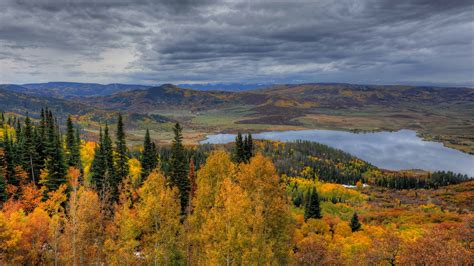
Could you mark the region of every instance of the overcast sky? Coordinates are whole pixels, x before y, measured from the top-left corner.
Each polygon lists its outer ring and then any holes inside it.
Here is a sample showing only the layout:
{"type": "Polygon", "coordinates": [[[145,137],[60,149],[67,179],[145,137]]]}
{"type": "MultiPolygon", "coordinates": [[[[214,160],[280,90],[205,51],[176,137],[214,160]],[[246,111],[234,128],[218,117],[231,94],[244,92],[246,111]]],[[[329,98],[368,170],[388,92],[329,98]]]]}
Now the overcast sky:
{"type": "Polygon", "coordinates": [[[438,0],[404,0],[250,1],[151,1],[114,1],[110,0],[66,1],[26,0],[22,1],[0,0],[0,83],[20,83],[55,81],[155,84],[166,83],[215,83],[219,82],[268,83],[337,82],[383,84],[403,83],[474,86],[474,1],[438,0]]]}

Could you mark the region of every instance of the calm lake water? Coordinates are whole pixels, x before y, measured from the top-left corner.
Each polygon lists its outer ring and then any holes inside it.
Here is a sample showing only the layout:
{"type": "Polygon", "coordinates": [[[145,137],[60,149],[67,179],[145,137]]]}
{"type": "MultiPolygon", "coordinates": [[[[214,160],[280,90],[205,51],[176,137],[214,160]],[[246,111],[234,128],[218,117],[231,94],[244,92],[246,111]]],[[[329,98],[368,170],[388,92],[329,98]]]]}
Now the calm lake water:
{"type": "MultiPolygon", "coordinates": [[[[341,131],[325,130],[302,130],[298,131],[264,132],[252,135],[254,139],[262,139],[283,141],[290,142],[288,141],[305,140],[318,142],[344,151],[356,156],[380,168],[392,170],[415,169],[420,169],[433,171],[440,170],[451,171],[468,175],[474,178],[474,156],[450,148],[444,147],[442,143],[428,141],[424,141],[416,135],[416,131],[406,130],[402,130],[394,132],[354,133],[341,131]]],[[[209,135],[201,143],[221,144],[231,142],[235,140],[235,134],[217,134],[215,135],[209,135]]]]}

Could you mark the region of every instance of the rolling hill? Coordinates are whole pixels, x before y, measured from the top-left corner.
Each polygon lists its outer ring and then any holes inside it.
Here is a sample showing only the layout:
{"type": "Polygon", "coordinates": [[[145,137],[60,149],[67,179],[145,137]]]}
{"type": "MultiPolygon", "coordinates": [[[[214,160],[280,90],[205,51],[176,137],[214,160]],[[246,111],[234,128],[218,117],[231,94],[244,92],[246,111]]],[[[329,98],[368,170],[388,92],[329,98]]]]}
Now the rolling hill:
{"type": "Polygon", "coordinates": [[[186,89],[170,84],[150,88],[117,86],[119,92],[112,94],[113,89],[95,92],[101,85],[97,87],[83,85],[65,90],[44,88],[40,85],[27,85],[31,88],[14,85],[1,85],[0,89],[4,95],[0,101],[0,109],[22,113],[26,111],[36,112],[43,106],[51,106],[60,112],[92,116],[97,121],[110,118],[112,113],[121,112],[127,115],[138,115],[148,117],[147,123],[129,121],[129,127],[136,127],[141,130],[145,127],[153,127],[163,122],[179,121],[199,136],[209,133],[222,132],[274,130],[313,128],[362,131],[411,129],[415,130],[426,138],[440,141],[451,147],[467,152],[474,153],[474,88],[468,88],[397,86],[391,86],[317,83],[311,84],[277,85],[264,89],[234,92],[226,91],[209,91],[186,89]]]}
{"type": "Polygon", "coordinates": [[[90,97],[82,100],[83,103],[103,109],[146,114],[151,113],[172,117],[190,127],[205,132],[222,132],[241,130],[263,130],[286,129],[317,128],[351,130],[398,130],[403,128],[415,130],[427,138],[433,138],[455,148],[469,152],[474,152],[474,89],[469,88],[360,85],[346,84],[314,84],[278,85],[265,89],[237,92],[215,91],[200,91],[180,88],[169,84],[142,90],[134,90],[101,97],[90,97]]]}
{"type": "MultiPolygon", "coordinates": [[[[22,115],[27,113],[33,118],[39,118],[41,109],[46,107],[50,109],[57,115],[59,119],[64,121],[69,114],[73,115],[78,122],[85,122],[81,124],[87,128],[97,128],[98,122],[105,122],[114,123],[117,115],[118,111],[104,110],[87,104],[65,99],[61,99],[49,97],[43,97],[33,96],[27,93],[14,92],[4,87],[13,85],[0,85],[0,112],[7,112],[22,115]]],[[[141,122],[147,121],[150,123],[165,123],[173,121],[157,114],[139,114],[127,111],[124,115],[124,119],[128,127],[138,127],[141,122]]]]}
{"type": "Polygon", "coordinates": [[[109,84],[105,85],[94,83],[84,83],[62,82],[49,82],[47,83],[40,83],[17,85],[4,85],[5,89],[15,92],[20,92],[43,97],[67,98],[80,97],[87,97],[102,96],[130,90],[146,89],[150,86],[123,84],[109,84]]]}

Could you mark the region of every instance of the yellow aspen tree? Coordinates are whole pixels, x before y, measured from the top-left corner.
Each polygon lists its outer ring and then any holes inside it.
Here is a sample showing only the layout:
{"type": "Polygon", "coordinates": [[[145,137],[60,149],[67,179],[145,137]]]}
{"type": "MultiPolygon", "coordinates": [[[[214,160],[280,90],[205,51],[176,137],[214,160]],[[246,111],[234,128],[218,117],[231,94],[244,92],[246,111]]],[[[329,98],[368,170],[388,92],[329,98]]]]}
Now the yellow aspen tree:
{"type": "Polygon", "coordinates": [[[226,152],[222,150],[218,150],[212,152],[208,157],[205,164],[200,169],[197,173],[195,194],[192,200],[193,211],[186,221],[188,229],[186,234],[187,238],[187,251],[188,263],[191,263],[204,253],[201,238],[201,228],[207,217],[210,209],[215,205],[215,199],[223,180],[230,177],[234,180],[235,172],[235,166],[231,159],[230,155],[226,152]]]}
{"type": "Polygon", "coordinates": [[[80,174],[78,169],[71,169],[69,174],[72,189],[70,197],[68,220],[65,226],[64,241],[66,260],[67,264],[75,265],[98,264],[103,261],[102,251],[103,249],[103,218],[100,206],[99,197],[95,191],[79,186],[78,178],[80,174]]]}
{"type": "Polygon", "coordinates": [[[83,168],[84,176],[84,184],[89,185],[90,185],[90,180],[89,176],[90,170],[94,156],[95,152],[95,147],[96,149],[97,144],[96,142],[88,141],[84,141],[81,143],[80,152],[80,156],[83,168]]]}
{"type": "Polygon", "coordinates": [[[137,256],[139,250],[140,244],[139,238],[141,234],[140,226],[136,209],[132,207],[135,200],[134,192],[131,183],[128,181],[121,191],[119,204],[115,206],[114,219],[107,227],[106,233],[105,250],[107,256],[107,260],[110,265],[137,265],[145,263],[141,260],[141,256],[137,256]]]}
{"type": "Polygon", "coordinates": [[[251,203],[249,198],[244,190],[240,188],[237,184],[233,184],[229,177],[222,182],[221,188],[217,196],[215,205],[210,211],[201,229],[201,237],[203,245],[203,253],[198,258],[198,264],[203,265],[240,265],[243,263],[242,259],[251,248],[252,236],[253,233],[251,229],[252,220],[251,203]]]}
{"type": "Polygon", "coordinates": [[[158,169],[152,172],[139,190],[139,201],[137,204],[137,212],[139,224],[142,231],[142,235],[141,242],[142,250],[140,255],[146,259],[148,265],[159,265],[178,264],[183,260],[182,243],[181,239],[182,229],[180,218],[181,211],[178,191],[166,185],[166,181],[164,176],[158,169]]]}
{"type": "Polygon", "coordinates": [[[259,235],[255,235],[255,241],[260,243],[253,245],[261,250],[254,253],[257,257],[253,258],[259,262],[282,264],[287,263],[293,231],[293,224],[284,185],[280,183],[280,180],[272,161],[259,153],[252,158],[248,164],[241,164],[237,173],[237,181],[247,193],[249,195],[252,209],[254,214],[261,212],[263,214],[262,228],[256,232],[263,232],[259,235]],[[267,250],[272,250],[273,255],[268,254],[267,250]],[[264,209],[259,211],[260,207],[264,209]]]}

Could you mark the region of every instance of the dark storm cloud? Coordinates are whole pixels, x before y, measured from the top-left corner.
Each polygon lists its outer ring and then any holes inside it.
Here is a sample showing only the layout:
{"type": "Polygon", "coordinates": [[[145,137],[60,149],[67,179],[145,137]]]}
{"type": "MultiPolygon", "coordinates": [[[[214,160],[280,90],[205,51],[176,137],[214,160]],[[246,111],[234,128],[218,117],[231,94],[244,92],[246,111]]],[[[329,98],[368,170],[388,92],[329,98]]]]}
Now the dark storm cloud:
{"type": "Polygon", "coordinates": [[[22,83],[29,72],[40,72],[43,80],[71,79],[82,81],[156,83],[169,82],[313,82],[324,81],[364,83],[427,82],[431,83],[473,85],[474,65],[474,7],[471,1],[444,1],[428,0],[410,1],[372,0],[350,1],[155,1],[18,1],[0,0],[0,44],[1,82],[22,83]]]}

